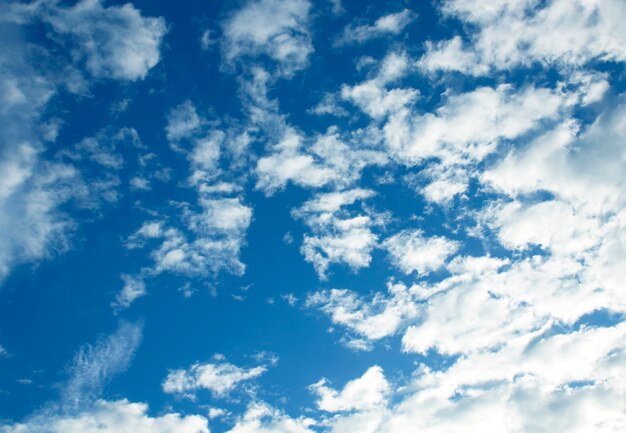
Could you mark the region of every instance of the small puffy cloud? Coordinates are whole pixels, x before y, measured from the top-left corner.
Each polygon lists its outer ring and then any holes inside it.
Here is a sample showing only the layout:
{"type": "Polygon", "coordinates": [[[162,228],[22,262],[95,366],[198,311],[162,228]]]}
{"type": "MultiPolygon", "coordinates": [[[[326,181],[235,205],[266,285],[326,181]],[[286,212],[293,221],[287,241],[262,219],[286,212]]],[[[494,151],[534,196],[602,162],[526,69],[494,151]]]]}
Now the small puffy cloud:
{"type": "Polygon", "coordinates": [[[405,230],[387,239],[383,242],[383,246],[388,250],[393,264],[406,274],[417,272],[421,277],[442,267],[448,258],[458,250],[459,244],[442,236],[424,237],[422,230],[405,230]]]}
{"type": "Polygon", "coordinates": [[[115,310],[119,310],[127,308],[137,299],[147,294],[144,280],[140,276],[121,275],[121,278],[124,284],[122,289],[116,296],[115,300],[111,305],[115,310]]]}
{"type": "Polygon", "coordinates": [[[171,110],[170,111],[167,117],[166,134],[168,140],[174,142],[191,137],[198,129],[202,125],[202,120],[198,114],[194,105],[190,101],[186,101],[171,110]]]}
{"type": "Polygon", "coordinates": [[[328,412],[335,412],[370,409],[387,403],[387,397],[390,392],[391,388],[384,375],[382,368],[378,366],[372,366],[360,377],[352,380],[346,383],[344,387],[340,391],[330,388],[326,379],[322,379],[308,388],[319,397],[316,403],[318,409],[328,412]]]}
{"type": "Polygon", "coordinates": [[[54,8],[44,18],[51,23],[56,32],[73,36],[78,44],[80,54],[84,56],[86,68],[96,77],[107,77],[134,81],[145,78],[147,74],[160,60],[160,47],[167,28],[164,18],[145,17],[130,3],[119,6],[103,7],[101,0],[84,0],[68,8],[54,8]]]}
{"type": "Polygon", "coordinates": [[[335,175],[330,168],[320,165],[312,156],[301,151],[301,137],[294,131],[290,131],[279,143],[275,145],[272,154],[259,158],[256,168],[257,180],[256,187],[264,190],[269,194],[284,188],[288,181],[307,187],[319,187],[331,182],[335,175]]]}
{"type": "Polygon", "coordinates": [[[382,37],[389,35],[397,35],[409,24],[415,19],[415,14],[407,8],[399,12],[386,15],[379,18],[372,24],[362,24],[364,25],[352,24],[348,25],[336,42],[337,45],[341,45],[358,44],[363,43],[371,39],[382,37]]]}
{"type": "Polygon", "coordinates": [[[234,12],[232,16],[224,23],[222,49],[226,63],[231,64],[240,58],[244,63],[247,58],[265,56],[277,63],[279,74],[289,76],[307,66],[309,56],[313,51],[309,29],[309,12],[312,4],[307,0],[250,0],[239,10],[234,12]]]}
{"type": "Polygon", "coordinates": [[[166,413],[157,417],[148,416],[148,405],[141,403],[132,403],[125,399],[115,401],[97,400],[90,409],[73,414],[46,416],[38,416],[25,422],[0,427],[0,433],[40,433],[44,431],[51,433],[209,433],[207,418],[197,415],[189,415],[185,416],[178,413],[166,413]]]}
{"type": "Polygon", "coordinates": [[[411,105],[419,98],[419,90],[408,88],[399,88],[387,89],[388,85],[404,76],[409,67],[408,56],[402,52],[390,52],[382,61],[376,76],[364,82],[350,86],[344,84],[341,89],[341,98],[352,103],[361,109],[364,113],[377,120],[381,120],[389,114],[411,105]]]}
{"type": "Polygon", "coordinates": [[[267,367],[263,366],[259,366],[247,369],[232,364],[227,362],[221,357],[216,357],[215,362],[207,363],[198,363],[194,364],[188,369],[171,370],[162,385],[163,392],[188,396],[193,397],[198,390],[203,389],[208,390],[216,397],[224,397],[228,394],[244,383],[258,377],[267,371],[267,367]]]}

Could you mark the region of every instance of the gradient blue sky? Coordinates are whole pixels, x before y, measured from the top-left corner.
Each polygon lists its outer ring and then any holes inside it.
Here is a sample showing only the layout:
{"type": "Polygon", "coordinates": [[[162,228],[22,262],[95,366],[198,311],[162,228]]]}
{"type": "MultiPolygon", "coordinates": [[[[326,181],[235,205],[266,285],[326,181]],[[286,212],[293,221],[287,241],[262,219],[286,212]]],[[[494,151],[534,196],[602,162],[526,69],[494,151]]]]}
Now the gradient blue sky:
{"type": "Polygon", "coordinates": [[[0,4],[0,433],[149,432],[153,433],[468,432],[614,432],[626,430],[626,273],[626,118],[624,66],[626,59],[626,3],[619,0],[412,1],[280,0],[151,2],[37,0],[0,4]]]}

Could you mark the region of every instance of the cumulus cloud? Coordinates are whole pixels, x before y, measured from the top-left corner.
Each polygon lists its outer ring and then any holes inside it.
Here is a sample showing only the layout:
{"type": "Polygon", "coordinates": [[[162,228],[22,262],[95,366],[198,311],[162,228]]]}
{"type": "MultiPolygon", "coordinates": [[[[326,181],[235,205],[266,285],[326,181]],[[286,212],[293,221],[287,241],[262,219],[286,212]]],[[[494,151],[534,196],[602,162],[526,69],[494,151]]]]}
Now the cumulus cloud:
{"type": "Polygon", "coordinates": [[[355,214],[343,209],[355,203],[370,198],[375,194],[372,190],[366,190],[356,189],[317,194],[314,198],[306,202],[299,208],[293,210],[293,215],[302,220],[312,231],[312,235],[305,235],[301,249],[305,259],[313,264],[320,278],[325,279],[330,263],[344,263],[356,270],[369,265],[372,251],[377,244],[378,236],[372,231],[372,227],[382,223],[385,217],[365,209],[363,213],[355,214]]]}
{"type": "Polygon", "coordinates": [[[160,47],[167,28],[164,18],[143,17],[140,11],[130,3],[120,6],[103,6],[101,0],[84,0],[68,8],[58,7],[53,9],[44,17],[53,27],[56,32],[74,37],[84,58],[86,69],[96,77],[107,77],[132,81],[145,78],[148,73],[160,60],[160,47]]]}
{"type": "Polygon", "coordinates": [[[309,418],[293,418],[265,403],[261,402],[252,402],[248,407],[244,414],[237,418],[235,425],[227,433],[247,433],[251,432],[274,433],[311,433],[314,431],[310,427],[315,424],[315,421],[309,418]]]}
{"type": "Polygon", "coordinates": [[[372,366],[360,377],[352,380],[346,383],[344,387],[340,391],[330,388],[326,379],[322,379],[308,388],[319,397],[316,404],[319,409],[328,412],[334,412],[369,409],[385,403],[387,399],[387,395],[390,391],[390,386],[384,376],[382,368],[378,366],[372,366]]]}
{"type": "Polygon", "coordinates": [[[374,21],[372,24],[349,24],[344,30],[341,36],[337,39],[336,44],[339,45],[360,44],[372,39],[382,37],[389,35],[398,35],[409,24],[415,19],[415,14],[407,8],[401,11],[382,16],[374,21]]]}
{"type": "Polygon", "coordinates": [[[148,416],[148,405],[141,403],[132,403],[124,399],[115,401],[97,400],[91,409],[65,416],[36,417],[26,422],[0,427],[1,433],[39,433],[43,431],[53,433],[209,433],[207,418],[197,415],[189,415],[185,416],[178,413],[169,413],[156,417],[148,416]]]}
{"type": "Polygon", "coordinates": [[[369,350],[372,342],[393,335],[409,323],[419,317],[421,307],[417,304],[418,298],[404,285],[390,282],[387,286],[388,296],[381,292],[376,293],[370,298],[360,296],[355,292],[344,289],[334,289],[316,292],[308,295],[305,304],[308,308],[317,308],[329,316],[333,323],[345,327],[358,337],[349,336],[346,342],[350,348],[361,350],[369,350]]]}
{"type": "Polygon", "coordinates": [[[626,13],[626,8],[620,1],[608,0],[589,2],[581,1],[553,0],[540,5],[535,1],[497,2],[476,7],[472,2],[461,0],[450,0],[443,3],[442,11],[449,16],[459,18],[478,30],[469,34],[467,43],[459,37],[433,44],[427,44],[427,51],[419,63],[425,71],[456,71],[477,75],[487,74],[493,69],[509,69],[520,66],[531,66],[537,63],[562,67],[581,66],[593,60],[614,61],[626,61],[625,41],[626,36],[620,23],[626,13]]]}
{"type": "Polygon", "coordinates": [[[276,63],[279,74],[289,76],[307,66],[309,55],[313,52],[313,48],[309,31],[309,12],[312,4],[307,0],[290,0],[286,1],[272,0],[250,0],[241,9],[236,11],[223,25],[224,38],[222,44],[222,49],[226,63],[231,64],[240,58],[243,63],[248,58],[265,56],[276,63]]]}
{"type": "Polygon", "coordinates": [[[371,117],[379,120],[394,112],[411,105],[416,101],[419,95],[419,90],[408,88],[399,88],[387,89],[388,85],[404,76],[409,68],[409,61],[407,55],[402,52],[391,52],[382,61],[378,72],[375,77],[353,86],[343,85],[341,89],[341,97],[357,106],[365,113],[371,117]]]}
{"type": "Polygon", "coordinates": [[[401,163],[411,166],[435,159],[435,165],[428,171],[421,173],[427,183],[424,189],[424,196],[438,202],[445,202],[467,189],[472,166],[481,162],[496,151],[500,143],[515,140],[541,127],[544,123],[556,120],[568,102],[562,95],[549,89],[530,87],[517,90],[508,85],[501,85],[495,88],[481,87],[469,92],[450,96],[447,101],[433,113],[418,114],[406,107],[393,113],[383,127],[386,145],[390,153],[401,163]]]}
{"type": "Polygon", "coordinates": [[[193,398],[196,392],[201,389],[209,390],[215,397],[224,397],[246,382],[258,377],[267,371],[267,367],[263,366],[258,366],[247,369],[226,362],[223,357],[215,357],[215,362],[207,363],[198,363],[194,364],[188,369],[180,369],[170,371],[162,386],[164,392],[182,395],[193,398]]]}
{"type": "Polygon", "coordinates": [[[406,274],[417,272],[421,275],[425,275],[442,267],[448,257],[452,255],[458,250],[459,244],[444,237],[438,236],[426,238],[421,230],[405,230],[385,240],[383,245],[389,252],[393,264],[406,274]]]}

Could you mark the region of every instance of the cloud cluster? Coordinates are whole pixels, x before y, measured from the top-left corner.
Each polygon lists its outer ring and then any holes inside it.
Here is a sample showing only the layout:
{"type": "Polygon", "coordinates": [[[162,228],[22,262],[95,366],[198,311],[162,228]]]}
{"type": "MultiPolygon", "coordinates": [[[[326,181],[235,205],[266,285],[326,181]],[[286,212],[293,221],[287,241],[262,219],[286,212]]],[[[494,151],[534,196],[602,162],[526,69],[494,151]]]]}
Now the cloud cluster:
{"type": "Polygon", "coordinates": [[[626,61],[624,45],[626,35],[620,23],[626,14],[626,8],[620,1],[604,0],[589,2],[584,1],[552,0],[541,4],[534,0],[507,2],[501,1],[478,6],[467,0],[450,0],[443,3],[443,12],[448,16],[460,19],[478,30],[469,34],[467,43],[459,36],[433,44],[428,44],[426,53],[419,62],[424,71],[455,71],[475,75],[485,75],[492,71],[536,64],[566,68],[583,66],[592,61],[626,61]]]}

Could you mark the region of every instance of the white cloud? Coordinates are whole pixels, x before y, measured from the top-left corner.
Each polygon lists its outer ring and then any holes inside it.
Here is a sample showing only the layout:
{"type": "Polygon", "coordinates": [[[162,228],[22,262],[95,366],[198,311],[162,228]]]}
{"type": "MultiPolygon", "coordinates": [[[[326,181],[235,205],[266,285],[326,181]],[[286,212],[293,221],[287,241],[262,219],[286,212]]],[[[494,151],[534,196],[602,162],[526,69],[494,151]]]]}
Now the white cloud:
{"type": "Polygon", "coordinates": [[[298,185],[309,187],[320,187],[332,181],[335,176],[330,168],[322,166],[310,155],[301,152],[301,136],[294,131],[288,131],[281,141],[275,145],[271,155],[259,158],[256,168],[256,173],[258,177],[256,187],[264,190],[270,194],[285,187],[289,180],[298,185]]]}
{"type": "MultiPolygon", "coordinates": [[[[406,286],[390,282],[387,286],[388,295],[378,292],[370,299],[361,297],[355,292],[344,289],[334,289],[316,292],[307,296],[306,306],[310,308],[317,308],[329,316],[332,322],[345,327],[352,332],[371,341],[375,341],[394,334],[419,316],[421,308],[416,302],[417,299],[406,286]]],[[[357,338],[350,337],[346,343],[354,349],[369,349],[369,345],[357,338]],[[354,342],[358,344],[350,344],[354,342]]]]}
{"type": "Polygon", "coordinates": [[[127,308],[137,299],[147,294],[144,280],[140,277],[127,275],[121,275],[124,285],[121,291],[116,296],[115,300],[111,305],[115,310],[119,310],[127,308]]]}
{"type": "Polygon", "coordinates": [[[187,396],[193,398],[196,392],[201,389],[210,390],[215,397],[224,397],[246,382],[258,377],[267,371],[267,367],[263,366],[258,366],[247,369],[232,364],[227,362],[220,357],[216,357],[215,362],[207,363],[198,363],[194,364],[188,369],[171,370],[162,385],[163,391],[167,393],[173,393],[187,396]]]}
{"type": "Polygon", "coordinates": [[[167,139],[172,142],[176,142],[180,140],[189,138],[198,131],[203,122],[197,113],[195,106],[190,101],[186,101],[169,111],[167,118],[166,133],[167,139]]]}
{"type": "Polygon", "coordinates": [[[415,14],[407,8],[399,12],[386,15],[379,18],[372,24],[362,24],[364,25],[351,24],[346,27],[337,41],[337,45],[360,44],[372,39],[382,37],[388,35],[398,35],[409,24],[415,19],[415,14]]]}
{"type": "Polygon", "coordinates": [[[136,80],[145,78],[147,74],[160,60],[160,46],[167,29],[165,22],[162,18],[143,17],[140,12],[130,3],[120,6],[103,7],[101,0],[84,0],[69,8],[55,7],[44,19],[50,22],[56,32],[73,36],[79,44],[79,49],[85,59],[86,68],[96,77],[108,77],[117,79],[136,80]]]}
{"type": "Polygon", "coordinates": [[[173,272],[191,276],[198,275],[216,274],[223,270],[236,275],[242,275],[246,267],[239,259],[241,249],[245,243],[245,235],[252,218],[252,209],[241,203],[239,198],[207,198],[199,199],[200,211],[188,210],[185,214],[186,227],[176,228],[167,226],[161,221],[146,223],[129,238],[126,244],[128,248],[143,247],[150,239],[159,241],[159,245],[153,248],[151,254],[154,261],[153,273],[173,272]]]}
{"type": "Polygon", "coordinates": [[[398,162],[411,166],[430,161],[435,166],[428,166],[419,175],[429,183],[421,191],[425,197],[439,203],[444,203],[458,194],[466,191],[474,166],[496,151],[501,143],[516,140],[533,131],[541,128],[543,124],[558,119],[563,109],[569,103],[567,98],[558,92],[543,88],[527,87],[518,91],[507,85],[501,85],[495,88],[480,87],[472,91],[448,97],[447,101],[433,113],[418,114],[407,108],[401,108],[391,113],[383,128],[387,148],[398,162]]]}
{"type": "Polygon", "coordinates": [[[312,231],[311,235],[305,235],[301,249],[305,259],[313,264],[320,278],[325,279],[330,263],[344,263],[356,270],[369,265],[372,251],[377,244],[378,236],[372,232],[371,228],[380,224],[383,217],[367,210],[363,213],[355,214],[346,210],[342,209],[359,201],[372,197],[375,193],[371,190],[353,189],[319,194],[292,212],[295,217],[303,220],[312,231]]]}
{"type": "Polygon", "coordinates": [[[270,155],[259,158],[255,171],[258,178],[256,187],[265,191],[268,196],[285,188],[289,181],[302,187],[317,188],[328,185],[346,186],[359,179],[362,171],[365,167],[373,165],[384,165],[387,161],[387,156],[382,152],[359,143],[357,139],[349,143],[343,141],[336,128],[330,128],[325,134],[317,136],[312,140],[306,140],[308,147],[308,152],[304,151],[305,146],[304,139],[300,134],[289,128],[278,144],[273,146],[270,155]]]}
{"type": "Polygon", "coordinates": [[[260,402],[252,402],[248,407],[245,413],[237,419],[235,425],[226,433],[311,433],[314,431],[309,428],[315,422],[308,418],[300,418],[294,419],[264,403],[260,402]]]}
{"type": "Polygon", "coordinates": [[[563,103],[561,96],[548,89],[530,87],[517,91],[508,85],[501,85],[495,88],[481,87],[469,92],[451,96],[434,114],[414,115],[408,110],[400,110],[392,115],[384,127],[386,142],[390,150],[403,163],[412,165],[429,158],[438,158],[445,164],[479,162],[495,150],[500,141],[514,139],[537,127],[542,120],[557,118],[563,103]]]}
{"type": "Polygon", "coordinates": [[[1,344],[0,346],[0,357],[4,357],[8,356],[8,352],[1,344]]]}
{"type": "Polygon", "coordinates": [[[126,370],[135,353],[142,339],[142,325],[122,322],[116,332],[106,338],[102,338],[94,345],[84,345],[77,353],[71,363],[69,369],[71,375],[69,380],[62,388],[63,403],[71,408],[80,408],[86,406],[99,396],[105,386],[114,376],[126,370]]]}
{"type": "Polygon", "coordinates": [[[309,56],[313,51],[309,29],[309,12],[312,4],[307,0],[290,0],[286,1],[272,0],[249,0],[241,9],[237,11],[225,22],[223,27],[224,39],[222,45],[225,60],[227,64],[231,64],[236,60],[241,58],[244,63],[248,57],[266,56],[278,64],[278,72],[283,75],[289,76],[307,66],[309,56]]]}
{"type": "Polygon", "coordinates": [[[55,94],[56,86],[51,77],[47,78],[45,73],[39,73],[31,65],[31,59],[26,42],[3,37],[0,40],[0,93],[0,143],[0,173],[0,232],[4,234],[0,238],[0,281],[4,280],[14,267],[23,263],[31,263],[52,256],[69,248],[69,236],[75,223],[61,211],[61,207],[72,197],[72,185],[79,175],[73,166],[56,162],[45,162],[42,157],[46,149],[47,121],[42,116],[47,104],[55,94]]]}
{"type": "Polygon", "coordinates": [[[552,0],[542,4],[529,0],[509,2],[497,2],[477,7],[474,3],[464,0],[450,0],[443,3],[442,9],[447,15],[460,18],[477,30],[469,34],[469,40],[466,44],[458,37],[432,45],[427,45],[427,52],[419,63],[426,71],[449,70],[478,75],[486,74],[493,69],[509,69],[519,66],[530,66],[535,63],[555,65],[562,67],[582,66],[593,60],[616,61],[626,61],[626,33],[620,23],[626,15],[626,8],[622,2],[613,0],[584,1],[552,0]]]}
{"type": "Polygon", "coordinates": [[[402,88],[386,89],[389,84],[403,77],[409,68],[409,61],[407,55],[401,52],[390,52],[383,60],[376,75],[372,78],[359,84],[351,86],[343,85],[341,89],[341,97],[345,100],[350,101],[371,117],[379,120],[394,112],[411,105],[416,101],[419,95],[419,90],[408,88],[402,88]]]}
{"type": "Polygon", "coordinates": [[[115,401],[97,400],[91,409],[71,415],[40,416],[26,422],[0,427],[0,433],[40,433],[44,431],[51,433],[209,433],[207,419],[201,416],[195,415],[184,416],[178,413],[169,413],[156,417],[148,415],[148,405],[141,403],[132,403],[125,399],[115,401]]]}
{"type": "Polygon", "coordinates": [[[405,230],[387,239],[383,242],[383,246],[388,250],[391,257],[392,263],[406,274],[416,272],[421,276],[428,275],[431,271],[435,271],[443,266],[448,257],[452,255],[458,250],[459,246],[458,242],[451,241],[442,236],[424,237],[422,230],[405,230]]]}
{"type": "Polygon", "coordinates": [[[316,403],[318,409],[328,412],[334,412],[369,409],[380,405],[386,403],[387,395],[390,391],[391,387],[385,378],[382,368],[378,366],[372,366],[362,376],[346,383],[344,387],[340,391],[330,388],[326,379],[322,379],[308,388],[319,397],[316,403]]]}

